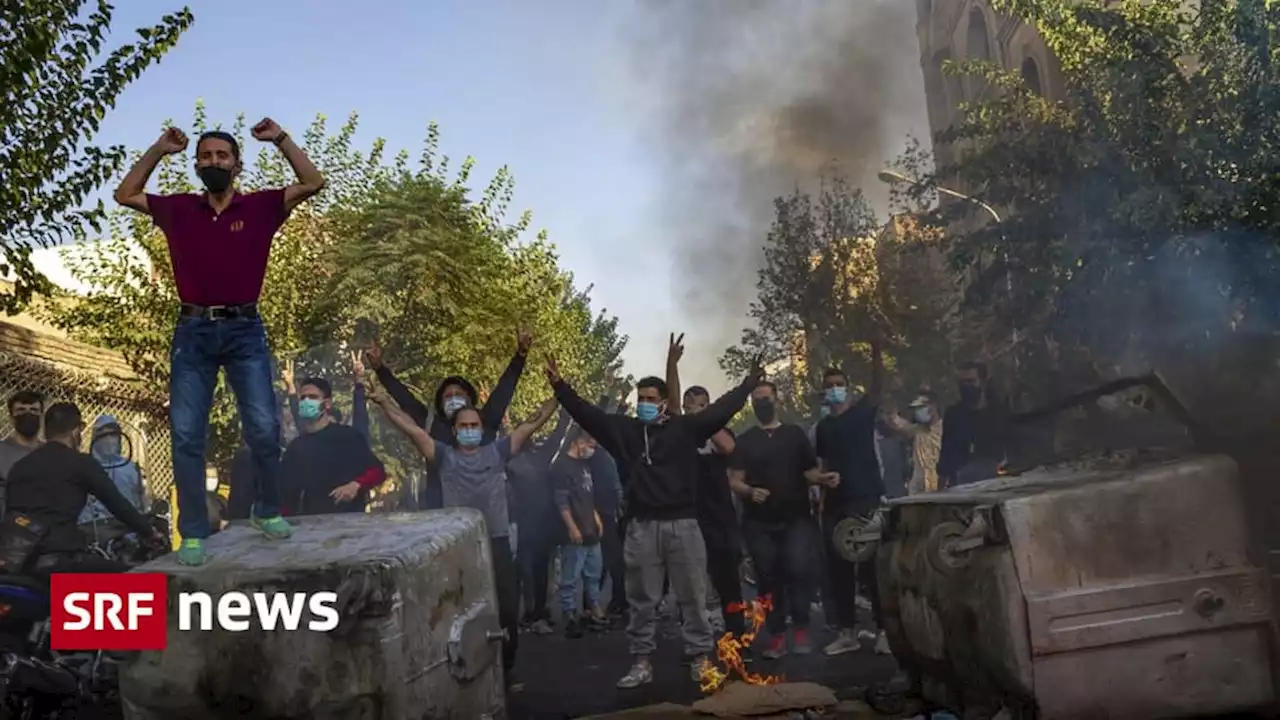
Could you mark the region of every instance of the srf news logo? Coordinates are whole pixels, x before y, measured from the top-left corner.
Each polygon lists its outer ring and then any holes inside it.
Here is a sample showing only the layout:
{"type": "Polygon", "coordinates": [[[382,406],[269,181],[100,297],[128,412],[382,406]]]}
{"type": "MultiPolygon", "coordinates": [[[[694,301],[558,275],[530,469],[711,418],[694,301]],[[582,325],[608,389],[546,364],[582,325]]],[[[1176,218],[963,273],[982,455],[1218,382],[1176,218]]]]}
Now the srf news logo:
{"type": "MultiPolygon", "coordinates": [[[[51,580],[51,648],[55,650],[161,650],[167,647],[169,599],[167,575],[159,573],[113,573],[109,574],[53,574],[51,580]]],[[[338,627],[337,594],[332,592],[304,593],[252,593],[230,592],[214,597],[202,592],[181,592],[177,597],[178,631],[211,631],[217,628],[230,632],[261,631],[296,631],[329,632],[338,627]]]]}

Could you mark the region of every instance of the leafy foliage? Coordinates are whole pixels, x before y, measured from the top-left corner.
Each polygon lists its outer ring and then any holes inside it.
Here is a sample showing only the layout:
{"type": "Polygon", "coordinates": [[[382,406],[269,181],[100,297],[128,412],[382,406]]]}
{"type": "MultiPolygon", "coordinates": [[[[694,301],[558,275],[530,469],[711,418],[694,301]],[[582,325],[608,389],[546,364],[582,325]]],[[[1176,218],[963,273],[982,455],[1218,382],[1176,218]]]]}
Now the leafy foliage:
{"type": "MultiPolygon", "coordinates": [[[[626,337],[618,334],[615,318],[592,312],[587,291],[576,290],[544,235],[526,244],[519,240],[530,221],[527,213],[514,225],[503,220],[515,185],[504,167],[474,203],[466,186],[473,162],[469,159],[450,177],[447,157],[438,156],[439,129],[429,126],[425,148],[414,170],[405,151],[388,163],[382,139],[364,153],[351,144],[359,120],[355,114],[333,135],[320,115],[305,134],[303,147],[328,180],[325,192],[294,211],[273,244],[261,306],[274,354],[281,360],[294,360],[296,376],[330,377],[339,398],[351,390],[353,352],[380,335],[395,372],[426,400],[440,378],[457,373],[472,379],[483,389],[498,378],[515,349],[517,325],[526,321],[537,331],[537,347],[557,353],[594,391],[616,381],[626,337]]],[[[64,251],[71,274],[94,290],[71,310],[50,319],[76,338],[121,351],[136,370],[162,387],[168,383],[167,355],[177,301],[165,239],[146,217],[123,211],[111,214],[109,237],[64,251]]],[[[230,392],[220,383],[212,419],[211,459],[222,465],[234,454],[239,433],[230,392]]],[[[293,174],[281,155],[270,148],[247,163],[240,187],[248,190],[285,185],[293,174]]],[[[156,172],[160,193],[192,192],[188,169],[167,158],[156,172]]],[[[513,408],[527,414],[547,393],[536,362],[532,362],[513,408]]],[[[418,463],[409,447],[376,427],[375,436],[389,455],[403,458],[401,478],[418,463]]],[[[197,133],[211,127],[199,103],[191,126],[197,133]]],[[[246,123],[241,115],[229,132],[243,140],[246,123]]]]}
{"type": "MultiPolygon", "coordinates": [[[[527,326],[534,334],[537,349],[512,407],[516,417],[528,417],[549,392],[540,378],[540,353],[554,354],[566,376],[574,379],[580,393],[608,392],[619,380],[620,355],[627,338],[618,334],[616,318],[592,314],[587,291],[575,290],[572,276],[559,268],[554,248],[543,233],[530,243],[517,242],[530,222],[527,214],[512,226],[502,222],[514,187],[508,173],[501,171],[475,204],[469,203],[466,183],[472,163],[465,163],[457,177],[449,180],[442,167],[435,170],[432,154],[417,173],[404,172],[384,184],[373,202],[334,216],[339,235],[360,240],[334,245],[330,265],[344,269],[329,294],[330,303],[350,306],[347,314],[330,307],[324,313],[345,323],[349,317],[366,318],[382,328],[387,359],[408,382],[428,397],[442,378],[457,374],[474,379],[485,392],[501,374],[514,352],[517,329],[527,326]]],[[[321,327],[322,333],[333,333],[337,327],[321,327]]]]}
{"type": "Polygon", "coordinates": [[[12,272],[16,280],[13,293],[0,295],[0,310],[14,312],[28,302],[34,293],[50,290],[30,261],[31,250],[82,234],[86,224],[99,231],[104,208],[81,209],[87,196],[120,171],[128,153],[122,145],[104,149],[85,145],[95,134],[107,110],[113,107],[120,93],[147,68],[169,51],[194,20],[189,8],[163,17],[154,27],[137,29],[138,39],[101,58],[102,47],[112,22],[113,7],[104,0],[91,4],[83,0],[34,0],[0,5],[0,84],[5,100],[0,105],[0,213],[0,253],[0,276],[12,272]]]}
{"type": "Polygon", "coordinates": [[[963,150],[954,166],[938,169],[939,178],[958,178],[965,189],[1001,209],[1006,221],[959,234],[953,259],[973,277],[965,292],[968,307],[987,309],[993,327],[1020,326],[1027,341],[1018,351],[1025,377],[1038,378],[1035,368],[1054,361],[1058,344],[1110,373],[1158,366],[1191,392],[1221,407],[1224,392],[1257,393],[1264,382],[1270,394],[1280,391],[1274,368],[1280,270],[1275,239],[1280,236],[1280,111],[1276,39],[1280,24],[1280,4],[1253,0],[1204,0],[1198,4],[1059,0],[993,0],[996,8],[1033,24],[1062,62],[1066,97],[1049,99],[1033,95],[1014,75],[971,64],[951,71],[985,74],[999,90],[967,108],[961,123],[938,139],[963,150]],[[1233,390],[1199,381],[1203,377],[1247,379],[1233,390]]]}
{"type": "Polygon", "coordinates": [[[842,367],[855,382],[869,378],[873,344],[881,345],[888,367],[901,366],[915,382],[928,380],[928,373],[946,360],[939,357],[939,326],[949,307],[933,287],[947,282],[950,274],[937,268],[936,255],[925,241],[929,234],[905,219],[885,229],[860,192],[832,167],[821,176],[816,197],[800,191],[775,201],[775,220],[765,243],[765,261],[757,276],[758,297],[749,310],[754,326],[744,331],[740,345],[727,350],[720,364],[730,374],[745,373],[755,354],[763,351],[773,364],[768,375],[780,387],[782,417],[794,420],[811,417],[817,410],[816,390],[826,367],[842,367]]]}

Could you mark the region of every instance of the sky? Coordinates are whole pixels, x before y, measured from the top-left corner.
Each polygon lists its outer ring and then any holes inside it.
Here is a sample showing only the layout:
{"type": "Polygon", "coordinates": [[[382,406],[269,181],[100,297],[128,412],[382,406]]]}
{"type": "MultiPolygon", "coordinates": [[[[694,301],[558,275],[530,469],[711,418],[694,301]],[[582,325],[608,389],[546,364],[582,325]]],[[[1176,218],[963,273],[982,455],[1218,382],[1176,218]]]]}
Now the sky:
{"type": "MultiPolygon", "coordinates": [[[[667,213],[670,165],[653,146],[657,86],[646,84],[631,26],[646,0],[387,0],[356,4],[331,0],[188,0],[196,21],[176,47],[123,93],[94,142],[141,149],[156,139],[165,118],[188,124],[196,99],[204,100],[211,122],[230,125],[242,111],[250,123],[268,116],[299,135],[318,113],[326,115],[335,130],[353,110],[361,115],[356,145],[366,149],[376,137],[387,138],[390,156],[404,147],[416,156],[429,121],[440,123],[443,150],[457,162],[469,154],[477,159],[472,183],[481,188],[502,164],[510,167],[518,183],[512,211],[532,210],[535,230],[545,228],[579,286],[594,284],[593,305],[618,316],[630,340],[624,356],[627,371],[639,375],[661,373],[669,331],[684,332],[700,374],[713,375],[714,358],[737,328],[699,340],[698,318],[683,306],[682,276],[674,272],[681,240],[656,219],[667,213]]],[[[113,43],[125,42],[131,31],[181,7],[176,0],[130,0],[116,3],[113,43]]],[[[718,390],[729,385],[719,376],[686,379],[718,390]]]]}

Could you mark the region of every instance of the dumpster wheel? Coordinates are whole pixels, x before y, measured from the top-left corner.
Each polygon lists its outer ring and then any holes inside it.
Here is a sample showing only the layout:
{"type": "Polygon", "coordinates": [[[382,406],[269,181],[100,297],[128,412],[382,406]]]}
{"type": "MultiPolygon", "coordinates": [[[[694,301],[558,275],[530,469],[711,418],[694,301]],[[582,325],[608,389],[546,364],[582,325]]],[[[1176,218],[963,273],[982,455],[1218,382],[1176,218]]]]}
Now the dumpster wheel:
{"type": "Polygon", "coordinates": [[[837,523],[833,529],[833,543],[842,559],[852,563],[868,562],[874,558],[880,539],[879,525],[874,523],[874,516],[868,517],[855,516],[846,518],[837,523]]]}
{"type": "Polygon", "coordinates": [[[935,526],[930,534],[926,547],[927,558],[930,564],[937,572],[948,575],[967,566],[972,558],[971,554],[954,551],[955,544],[966,532],[967,526],[954,522],[943,522],[935,526]]]}

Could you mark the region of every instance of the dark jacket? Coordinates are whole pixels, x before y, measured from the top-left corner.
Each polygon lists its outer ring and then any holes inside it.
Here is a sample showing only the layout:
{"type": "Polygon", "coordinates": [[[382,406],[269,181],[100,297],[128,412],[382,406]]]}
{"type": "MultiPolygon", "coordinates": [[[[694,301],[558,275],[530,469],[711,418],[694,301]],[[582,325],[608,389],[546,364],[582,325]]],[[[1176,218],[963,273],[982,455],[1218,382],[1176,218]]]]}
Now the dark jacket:
{"type": "Polygon", "coordinates": [[[76,553],[86,550],[87,540],[78,527],[78,518],[90,495],[96,497],[115,518],[140,535],[148,535],[152,530],[151,524],[122,494],[99,463],[91,456],[57,442],[47,442],[15,463],[6,480],[8,511],[30,516],[46,526],[47,533],[40,548],[41,553],[76,553]]]}
{"type": "Polygon", "coordinates": [[[640,520],[696,519],[696,491],[700,470],[698,450],[714,434],[727,425],[745,403],[755,383],[745,381],[698,414],[669,417],[662,423],[644,423],[636,418],[608,413],[584,400],[566,383],[561,381],[554,384],[555,395],[562,406],[616,461],[624,488],[628,516],[640,520]]]}
{"type": "Polygon", "coordinates": [[[347,512],[364,512],[370,497],[370,490],[385,480],[385,465],[374,455],[367,438],[356,429],[334,422],[321,429],[303,434],[290,443],[280,460],[280,501],[282,512],[293,515],[308,515],[347,512]],[[329,494],[337,488],[351,482],[357,482],[361,488],[352,500],[337,504],[329,494]]]}
{"type": "Polygon", "coordinates": [[[1007,405],[996,399],[989,399],[986,408],[976,409],[960,404],[953,405],[945,411],[943,422],[943,432],[937,468],[941,482],[948,486],[994,477],[996,465],[1006,458],[1007,450],[1007,405]],[[973,472],[964,473],[966,466],[971,466],[973,472]],[[976,474],[984,477],[969,476],[976,474]]]}

